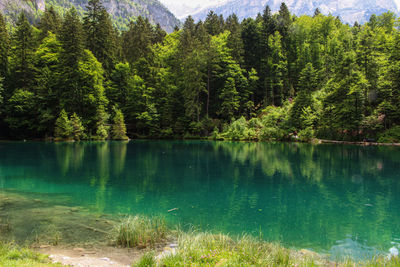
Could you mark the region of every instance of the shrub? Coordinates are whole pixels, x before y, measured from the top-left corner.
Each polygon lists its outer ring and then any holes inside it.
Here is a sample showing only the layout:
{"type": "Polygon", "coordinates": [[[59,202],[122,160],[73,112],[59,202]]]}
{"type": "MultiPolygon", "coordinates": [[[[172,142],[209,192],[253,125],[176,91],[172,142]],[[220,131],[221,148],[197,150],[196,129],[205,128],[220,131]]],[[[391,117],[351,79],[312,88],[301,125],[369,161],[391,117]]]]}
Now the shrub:
{"type": "Polygon", "coordinates": [[[150,267],[157,266],[157,264],[155,258],[154,259],[155,255],[154,252],[148,252],[141,257],[138,262],[133,265],[136,267],[150,267]]]}
{"type": "Polygon", "coordinates": [[[121,110],[116,108],[114,109],[115,113],[113,120],[113,124],[111,130],[111,135],[112,139],[117,140],[127,140],[129,139],[126,134],[126,126],[124,120],[124,116],[121,110]]]}
{"type": "Polygon", "coordinates": [[[231,140],[236,140],[236,141],[245,139],[244,138],[244,133],[247,128],[247,122],[245,118],[243,117],[241,117],[241,118],[231,123],[227,128],[223,135],[224,138],[231,140]]]}
{"type": "Polygon", "coordinates": [[[73,130],[71,123],[65,110],[61,110],[60,114],[56,121],[55,126],[55,136],[56,140],[66,140],[71,139],[72,134],[73,130]]]}
{"type": "Polygon", "coordinates": [[[123,220],[119,225],[117,225],[113,231],[114,242],[118,245],[125,247],[148,246],[152,246],[165,240],[169,232],[164,219],[159,217],[155,217],[149,218],[142,216],[135,216],[133,217],[129,216],[123,220]]]}
{"type": "Polygon", "coordinates": [[[283,130],[276,127],[264,127],[261,131],[260,136],[260,140],[265,141],[279,141],[284,140],[284,138],[285,134],[283,130]]]}
{"type": "Polygon", "coordinates": [[[400,126],[395,126],[390,129],[379,135],[379,137],[378,142],[383,143],[399,143],[400,141],[400,126]]]}
{"type": "Polygon", "coordinates": [[[303,130],[301,130],[298,134],[299,140],[302,142],[309,142],[313,140],[315,136],[315,135],[314,131],[312,127],[308,127],[303,130]]]}
{"type": "Polygon", "coordinates": [[[84,133],[84,128],[80,118],[75,112],[71,117],[70,121],[72,130],[72,134],[75,141],[79,141],[84,138],[85,134],[84,133]]]}

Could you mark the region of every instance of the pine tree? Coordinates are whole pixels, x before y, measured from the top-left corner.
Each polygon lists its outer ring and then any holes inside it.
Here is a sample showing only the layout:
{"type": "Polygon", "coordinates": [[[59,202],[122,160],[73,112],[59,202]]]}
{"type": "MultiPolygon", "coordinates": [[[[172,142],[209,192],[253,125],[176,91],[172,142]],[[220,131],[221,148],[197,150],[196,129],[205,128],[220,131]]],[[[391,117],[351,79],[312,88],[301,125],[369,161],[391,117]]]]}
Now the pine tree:
{"type": "Polygon", "coordinates": [[[39,39],[42,40],[46,37],[47,37],[50,32],[56,35],[59,31],[61,26],[61,19],[59,15],[52,5],[48,8],[46,7],[44,14],[43,14],[39,23],[38,27],[41,31],[40,36],[39,34],[39,39]]]}
{"type": "Polygon", "coordinates": [[[126,140],[130,139],[126,136],[126,127],[123,114],[120,109],[116,108],[114,108],[114,113],[115,113],[111,130],[111,138],[115,140],[126,140]]]}
{"type": "Polygon", "coordinates": [[[101,106],[98,106],[96,114],[96,134],[95,139],[99,140],[103,140],[107,139],[109,134],[108,132],[109,128],[106,124],[107,121],[109,116],[108,116],[103,105],[99,105],[101,106]]]}
{"type": "Polygon", "coordinates": [[[124,33],[123,38],[123,53],[126,60],[130,65],[133,68],[139,59],[148,57],[151,53],[151,47],[153,39],[153,32],[152,27],[147,18],[145,20],[143,17],[139,16],[135,22],[131,22],[128,31],[124,33]]]}
{"type": "Polygon", "coordinates": [[[154,30],[153,35],[153,43],[162,43],[167,34],[162,28],[160,24],[158,22],[154,30]]]}
{"type": "Polygon", "coordinates": [[[10,39],[6,25],[6,23],[2,14],[0,14],[0,77],[6,78],[8,76],[9,68],[9,59],[8,59],[10,47],[10,39]]]}
{"type": "Polygon", "coordinates": [[[230,33],[228,40],[228,46],[231,50],[232,52],[231,53],[234,60],[240,64],[243,64],[244,46],[243,41],[241,37],[241,26],[235,13],[234,15],[229,16],[226,21],[225,27],[230,33]]]}
{"type": "Polygon", "coordinates": [[[75,113],[71,116],[70,121],[70,122],[72,130],[72,136],[75,141],[80,141],[83,137],[84,139],[84,130],[85,130],[82,124],[80,117],[75,113]]]}
{"type": "Polygon", "coordinates": [[[239,100],[238,93],[236,89],[235,82],[234,78],[230,77],[229,76],[226,81],[223,89],[219,97],[222,101],[222,103],[220,113],[226,120],[230,120],[230,119],[234,118],[234,116],[239,107],[239,100]]]}
{"type": "MultiPolygon", "coordinates": [[[[59,37],[63,50],[62,49],[61,59],[62,69],[66,68],[65,72],[72,72],[78,68],[78,64],[84,52],[84,44],[83,31],[82,24],[79,18],[79,16],[75,8],[71,8],[66,14],[61,28],[59,37]]],[[[74,73],[64,73],[67,74],[67,79],[71,78],[72,80],[69,82],[73,83],[73,75],[69,75],[74,73]]]]}
{"type": "Polygon", "coordinates": [[[299,90],[297,95],[295,99],[295,102],[291,110],[290,118],[293,126],[297,129],[301,129],[304,125],[301,119],[304,109],[312,105],[312,91],[316,90],[317,84],[317,75],[311,63],[308,63],[301,73],[299,81],[299,90]]]}
{"type": "Polygon", "coordinates": [[[87,10],[84,17],[83,27],[85,32],[86,38],[86,47],[92,52],[99,62],[101,62],[107,74],[110,74],[114,66],[114,62],[116,57],[116,34],[114,30],[110,16],[107,11],[102,4],[102,0],[90,0],[86,7],[87,10]]]}
{"type": "Polygon", "coordinates": [[[67,140],[71,139],[73,131],[70,120],[69,121],[68,116],[64,109],[60,112],[60,114],[56,121],[55,126],[54,135],[55,133],[55,139],[58,140],[67,140]]]}
{"type": "Polygon", "coordinates": [[[204,23],[205,28],[210,35],[214,36],[220,34],[223,30],[223,28],[221,24],[219,16],[212,11],[210,11],[205,20],[204,23]]]}
{"type": "Polygon", "coordinates": [[[14,88],[24,89],[28,90],[32,90],[32,85],[34,84],[34,80],[35,76],[33,62],[33,54],[35,45],[34,40],[32,28],[27,19],[23,11],[20,15],[16,24],[16,29],[13,35],[12,46],[13,80],[14,88]]]}
{"type": "Polygon", "coordinates": [[[69,111],[77,111],[79,115],[82,115],[82,107],[83,95],[81,85],[81,76],[79,71],[80,67],[80,63],[84,55],[84,49],[82,25],[77,12],[75,8],[71,8],[66,14],[61,28],[59,37],[62,49],[60,54],[59,67],[60,76],[58,90],[58,96],[62,106],[69,111]]]}

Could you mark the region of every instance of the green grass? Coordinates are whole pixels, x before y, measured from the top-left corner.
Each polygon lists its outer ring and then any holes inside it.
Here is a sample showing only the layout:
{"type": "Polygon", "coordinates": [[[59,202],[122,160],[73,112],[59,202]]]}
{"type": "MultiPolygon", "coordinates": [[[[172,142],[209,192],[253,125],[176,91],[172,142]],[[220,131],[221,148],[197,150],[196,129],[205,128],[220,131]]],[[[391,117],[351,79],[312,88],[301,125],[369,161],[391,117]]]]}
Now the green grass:
{"type": "Polygon", "coordinates": [[[62,266],[57,264],[52,264],[46,255],[34,252],[28,249],[19,247],[11,244],[6,244],[0,243],[0,266],[5,267],[25,267],[23,266],[30,267],[47,267],[62,266]]]}
{"type": "Polygon", "coordinates": [[[307,255],[302,255],[296,252],[284,248],[277,244],[269,243],[247,235],[235,238],[222,234],[200,233],[191,232],[193,233],[181,233],[178,238],[178,249],[175,255],[168,256],[160,260],[159,264],[162,266],[311,266],[324,265],[328,263],[323,257],[317,254],[307,255]]]}
{"type": "Polygon", "coordinates": [[[130,216],[126,218],[114,228],[112,235],[115,244],[124,247],[134,247],[141,246],[143,247],[154,246],[155,244],[164,242],[170,232],[166,224],[164,219],[160,217],[154,217],[150,218],[143,216],[130,216]]]}
{"type": "Polygon", "coordinates": [[[146,253],[134,266],[163,266],[167,267],[184,266],[305,266],[309,267],[314,266],[364,266],[368,267],[389,266],[400,266],[400,262],[398,258],[394,258],[390,260],[384,257],[378,257],[370,261],[364,262],[355,262],[350,260],[343,262],[333,262],[329,260],[327,256],[317,254],[310,251],[299,251],[287,249],[278,244],[270,243],[264,241],[250,236],[245,235],[241,237],[234,238],[227,235],[219,234],[188,232],[190,233],[180,232],[178,236],[178,248],[175,255],[170,255],[160,259],[156,259],[153,252],[146,253]]]}

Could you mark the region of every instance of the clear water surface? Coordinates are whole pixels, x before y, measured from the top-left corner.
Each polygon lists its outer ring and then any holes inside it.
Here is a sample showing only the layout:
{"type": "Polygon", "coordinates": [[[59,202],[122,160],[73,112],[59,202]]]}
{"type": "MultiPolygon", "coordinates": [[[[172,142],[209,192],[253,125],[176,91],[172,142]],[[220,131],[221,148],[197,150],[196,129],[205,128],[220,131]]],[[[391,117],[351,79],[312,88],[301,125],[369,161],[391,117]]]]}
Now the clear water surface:
{"type": "Polygon", "coordinates": [[[400,149],[395,147],[372,147],[329,145],[314,145],[289,143],[247,143],[192,141],[133,141],[129,142],[69,143],[0,142],[0,192],[10,191],[44,197],[62,198],[66,205],[79,205],[98,212],[110,214],[163,214],[171,224],[192,225],[200,229],[235,234],[247,233],[262,237],[269,241],[278,241],[288,247],[309,249],[319,252],[328,253],[336,257],[350,254],[354,257],[369,257],[377,253],[384,252],[400,244],[400,149]]]}

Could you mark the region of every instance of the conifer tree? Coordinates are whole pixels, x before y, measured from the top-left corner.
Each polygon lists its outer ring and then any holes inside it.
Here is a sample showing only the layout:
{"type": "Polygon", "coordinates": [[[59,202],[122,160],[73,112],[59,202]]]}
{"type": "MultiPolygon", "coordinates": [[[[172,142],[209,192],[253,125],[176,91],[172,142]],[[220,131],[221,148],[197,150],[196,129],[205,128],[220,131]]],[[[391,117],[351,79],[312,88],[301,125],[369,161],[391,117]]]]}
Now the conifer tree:
{"type": "Polygon", "coordinates": [[[73,131],[73,127],[72,129],[71,123],[69,119],[67,114],[64,109],[60,112],[60,113],[59,117],[57,119],[55,124],[55,128],[54,132],[56,140],[67,140],[71,138],[73,131]]]}
{"type": "Polygon", "coordinates": [[[239,100],[238,93],[236,89],[235,82],[234,78],[230,77],[226,79],[226,81],[223,89],[219,97],[222,101],[222,103],[220,113],[225,119],[229,120],[234,117],[235,114],[239,107],[239,100]]]}
{"type": "Polygon", "coordinates": [[[102,0],[90,0],[86,8],[86,12],[84,18],[83,26],[86,38],[86,47],[92,52],[99,62],[101,62],[107,74],[110,74],[114,66],[114,62],[116,57],[116,34],[114,30],[110,16],[107,11],[102,4],[102,0]]]}
{"type": "Polygon", "coordinates": [[[62,49],[60,55],[59,65],[60,77],[58,89],[58,95],[61,100],[61,106],[70,111],[77,111],[80,116],[81,114],[80,110],[76,110],[75,108],[81,109],[82,95],[79,68],[80,70],[80,62],[84,55],[84,49],[82,25],[77,12],[75,8],[71,8],[66,14],[61,28],[59,37],[62,49]]]}
{"type": "Polygon", "coordinates": [[[158,22],[154,30],[153,37],[153,43],[161,43],[163,41],[167,34],[162,28],[160,24],[158,22]]]}
{"type": "Polygon", "coordinates": [[[10,47],[10,39],[6,25],[6,23],[2,14],[0,14],[0,77],[6,78],[8,76],[9,68],[9,59],[8,59],[10,47]]]}
{"type": "Polygon", "coordinates": [[[223,25],[221,25],[221,21],[218,15],[216,14],[212,11],[210,11],[205,20],[204,23],[205,28],[210,35],[214,36],[220,34],[223,30],[223,25]]]}
{"type": "Polygon", "coordinates": [[[108,119],[108,115],[105,111],[105,109],[103,105],[99,105],[101,106],[98,106],[96,114],[96,134],[95,139],[100,140],[104,140],[108,138],[109,132],[108,134],[109,126],[106,125],[106,123],[108,119]]]}
{"type": "Polygon", "coordinates": [[[13,78],[13,82],[14,88],[32,90],[31,86],[34,84],[34,78],[35,78],[33,62],[33,54],[35,43],[34,44],[33,33],[32,28],[27,19],[23,11],[20,15],[16,24],[16,28],[15,32],[12,37],[12,48],[13,78]]]}
{"type": "MultiPolygon", "coordinates": [[[[78,68],[78,64],[83,54],[84,48],[84,44],[82,24],[80,20],[79,16],[75,8],[71,8],[65,15],[64,20],[62,24],[59,37],[63,50],[61,54],[61,59],[63,67],[67,68],[64,74],[67,74],[67,79],[71,78],[73,80],[74,73],[68,73],[72,71],[72,72],[78,68]]],[[[72,84],[72,80],[70,81],[72,84]]]]}
{"type": "Polygon", "coordinates": [[[302,129],[303,125],[301,118],[304,109],[312,105],[312,98],[311,93],[316,89],[317,85],[317,75],[311,63],[308,63],[301,73],[299,81],[299,90],[297,95],[295,99],[295,102],[291,110],[291,115],[290,113],[292,124],[298,129],[302,129]]]}
{"type": "Polygon", "coordinates": [[[114,108],[114,115],[113,122],[111,130],[111,138],[115,140],[128,140],[128,138],[126,135],[126,127],[123,114],[120,109],[116,108],[114,108]]]}
{"type": "Polygon", "coordinates": [[[48,8],[46,7],[45,11],[40,20],[38,27],[41,31],[39,38],[41,40],[48,36],[48,33],[58,34],[59,31],[61,26],[61,19],[59,15],[52,5],[48,8]]]}
{"type": "Polygon", "coordinates": [[[75,113],[71,116],[70,121],[70,122],[72,130],[72,136],[75,141],[80,141],[84,136],[84,128],[82,124],[81,120],[77,114],[75,113]]]}
{"type": "Polygon", "coordinates": [[[233,14],[228,17],[226,21],[225,27],[230,33],[228,40],[228,46],[231,50],[232,52],[231,53],[234,60],[240,64],[244,63],[243,62],[244,46],[243,41],[241,37],[241,26],[237,17],[236,14],[233,14]]]}
{"type": "Polygon", "coordinates": [[[153,31],[150,23],[147,18],[145,20],[143,17],[139,16],[135,22],[131,22],[128,31],[124,33],[123,38],[123,51],[126,61],[131,65],[129,66],[134,67],[136,62],[141,58],[146,58],[151,52],[151,46],[153,39],[153,31]]]}

